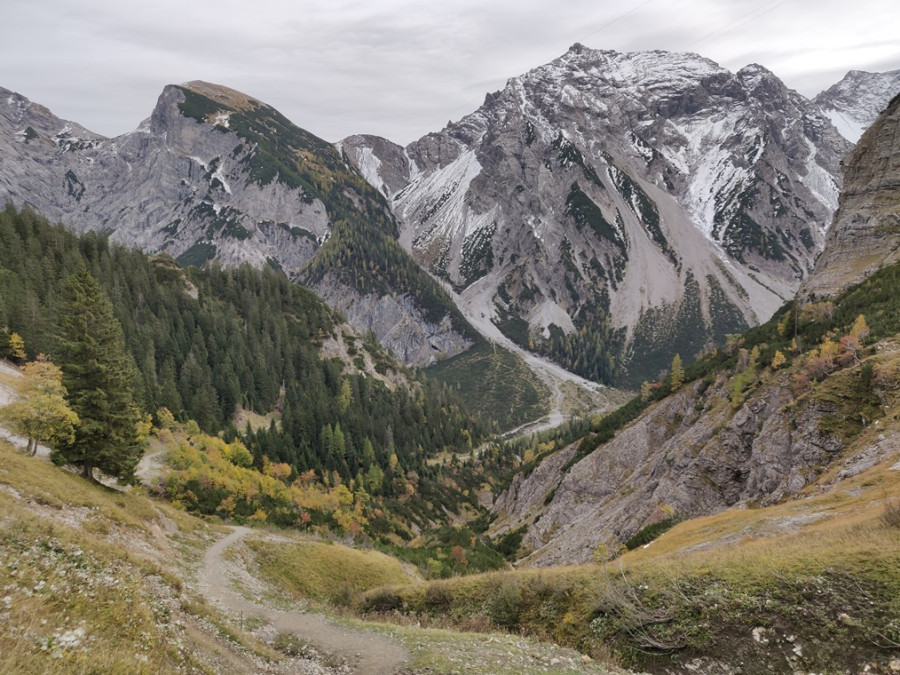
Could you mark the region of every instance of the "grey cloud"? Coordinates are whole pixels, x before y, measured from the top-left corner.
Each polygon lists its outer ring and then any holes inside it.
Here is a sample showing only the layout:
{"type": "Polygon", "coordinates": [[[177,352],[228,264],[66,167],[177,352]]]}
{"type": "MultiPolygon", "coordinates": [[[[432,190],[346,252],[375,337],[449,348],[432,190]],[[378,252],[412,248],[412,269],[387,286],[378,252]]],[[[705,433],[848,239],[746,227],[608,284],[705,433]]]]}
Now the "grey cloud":
{"type": "Polygon", "coordinates": [[[300,126],[332,141],[353,133],[377,133],[404,144],[476,109],[486,93],[502,87],[508,79],[559,56],[575,41],[602,49],[696,51],[734,71],[750,62],[760,62],[807,96],[839,79],[848,69],[881,70],[900,68],[900,57],[893,28],[900,23],[900,10],[894,0],[857,0],[851,5],[840,0],[767,0],[751,6],[741,0],[685,0],[676,4],[653,0],[613,1],[479,0],[381,0],[377,2],[297,0],[194,0],[158,0],[152,4],[112,0],[43,0],[4,8],[4,40],[0,45],[0,86],[9,87],[94,130],[110,135],[130,130],[149,114],[164,84],[203,78],[233,87],[274,105],[300,126]]]}

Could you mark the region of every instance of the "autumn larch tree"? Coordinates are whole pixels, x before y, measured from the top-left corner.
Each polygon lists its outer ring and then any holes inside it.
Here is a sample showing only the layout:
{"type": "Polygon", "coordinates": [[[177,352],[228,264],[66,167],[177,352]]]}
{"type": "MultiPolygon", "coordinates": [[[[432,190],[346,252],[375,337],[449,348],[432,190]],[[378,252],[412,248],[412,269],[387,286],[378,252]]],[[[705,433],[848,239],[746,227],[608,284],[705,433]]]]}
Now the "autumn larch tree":
{"type": "Polygon", "coordinates": [[[70,406],[78,415],[80,422],[71,442],[62,443],[52,455],[53,461],[81,466],[84,478],[94,480],[93,472],[95,468],[126,483],[135,483],[134,471],[144,451],[140,415],[134,400],[135,365],[126,350],[122,327],[114,315],[112,305],[95,278],[83,267],[66,281],[59,321],[59,361],[70,406]]]}
{"type": "Polygon", "coordinates": [[[8,350],[9,358],[12,360],[20,363],[26,359],[25,345],[22,337],[14,331],[10,336],[8,344],[8,350]]]}
{"type": "Polygon", "coordinates": [[[676,354],[673,358],[671,368],[671,391],[673,392],[679,389],[683,384],[685,375],[680,355],[676,354]]]}

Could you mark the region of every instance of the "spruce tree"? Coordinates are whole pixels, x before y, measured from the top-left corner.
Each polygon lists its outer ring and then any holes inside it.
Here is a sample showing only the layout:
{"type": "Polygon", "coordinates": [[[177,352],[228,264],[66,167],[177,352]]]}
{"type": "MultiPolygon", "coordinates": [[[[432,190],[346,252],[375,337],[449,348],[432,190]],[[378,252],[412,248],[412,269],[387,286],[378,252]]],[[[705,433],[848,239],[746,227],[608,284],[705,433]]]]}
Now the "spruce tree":
{"type": "Polygon", "coordinates": [[[134,483],[136,466],[143,453],[143,442],[138,425],[140,415],[134,400],[135,365],[126,350],[122,327],[114,315],[112,305],[95,278],[83,267],[66,280],[59,320],[59,361],[70,406],[77,414],[80,422],[72,441],[61,444],[53,456],[54,461],[81,466],[85,478],[92,480],[95,468],[126,483],[134,483]]]}

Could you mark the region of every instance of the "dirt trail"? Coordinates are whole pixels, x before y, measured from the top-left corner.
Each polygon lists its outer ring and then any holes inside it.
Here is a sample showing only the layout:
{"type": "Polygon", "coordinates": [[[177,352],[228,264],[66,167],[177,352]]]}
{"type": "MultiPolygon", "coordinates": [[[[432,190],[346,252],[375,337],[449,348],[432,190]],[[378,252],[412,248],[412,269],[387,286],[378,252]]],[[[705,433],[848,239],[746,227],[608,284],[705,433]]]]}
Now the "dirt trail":
{"type": "Polygon", "coordinates": [[[199,590],[209,600],[230,612],[261,618],[271,623],[279,633],[293,633],[301,640],[339,658],[349,664],[353,672],[362,675],[387,675],[399,672],[408,661],[408,654],[399,644],[387,638],[333,624],[321,615],[299,611],[284,611],[251,602],[231,590],[229,578],[232,564],[224,559],[225,550],[255,531],[244,527],[234,527],[232,533],[217,542],[206,551],[203,570],[199,579],[199,590]]]}

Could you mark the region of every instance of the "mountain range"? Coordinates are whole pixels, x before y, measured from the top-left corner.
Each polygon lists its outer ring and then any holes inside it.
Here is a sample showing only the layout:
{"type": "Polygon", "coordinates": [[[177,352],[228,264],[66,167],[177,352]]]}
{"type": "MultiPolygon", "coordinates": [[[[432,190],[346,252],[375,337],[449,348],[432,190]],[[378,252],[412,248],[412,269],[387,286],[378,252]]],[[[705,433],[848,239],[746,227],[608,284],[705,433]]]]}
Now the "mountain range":
{"type": "Polygon", "coordinates": [[[665,517],[660,506],[684,517],[695,517],[732,508],[772,505],[800,495],[825,491],[895,455],[898,450],[896,386],[898,312],[895,300],[900,244],[898,213],[900,178],[900,94],[860,139],[844,166],[844,188],[825,250],[796,298],[767,323],[719,351],[720,362],[710,361],[688,386],[677,387],[642,414],[624,413],[614,434],[597,432],[546,457],[533,471],[520,473],[494,504],[499,533],[524,527],[525,565],[548,565],[588,561],[599,544],[614,548],[665,517]],[[866,363],[848,353],[839,358],[838,336],[849,331],[861,312],[882,326],[879,343],[866,363]],[[781,371],[787,357],[793,361],[793,369],[781,371]]]}
{"type": "Polygon", "coordinates": [[[856,71],[812,101],[787,88],[774,74],[754,64],[734,74],[697,55],[650,52],[623,54],[575,45],[559,59],[511,80],[472,114],[403,148],[386,139],[356,135],[333,145],[299,128],[267,104],[222,86],[201,82],[165,87],[151,116],[134,131],[110,140],[54,116],[45,108],[5,89],[0,92],[0,198],[32,208],[75,229],[111,232],[112,239],[199,265],[209,260],[275,267],[317,292],[362,332],[372,330],[401,360],[421,366],[464,350],[481,338],[473,326],[490,321],[514,342],[590,379],[606,383],[634,383],[665,370],[675,352],[690,360],[708,345],[766,319],[794,293],[821,250],[840,190],[839,162],[851,146],[831,120],[873,118],[897,86],[897,73],[863,74],[856,71]],[[861,88],[866,95],[840,93],[861,88]]]}

